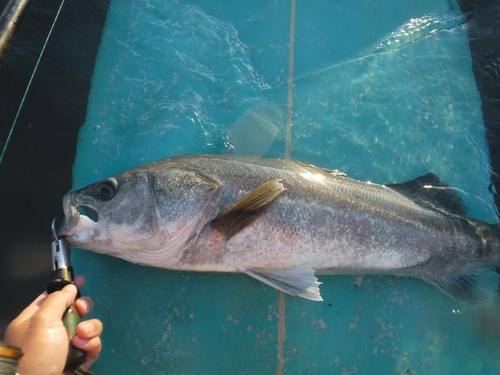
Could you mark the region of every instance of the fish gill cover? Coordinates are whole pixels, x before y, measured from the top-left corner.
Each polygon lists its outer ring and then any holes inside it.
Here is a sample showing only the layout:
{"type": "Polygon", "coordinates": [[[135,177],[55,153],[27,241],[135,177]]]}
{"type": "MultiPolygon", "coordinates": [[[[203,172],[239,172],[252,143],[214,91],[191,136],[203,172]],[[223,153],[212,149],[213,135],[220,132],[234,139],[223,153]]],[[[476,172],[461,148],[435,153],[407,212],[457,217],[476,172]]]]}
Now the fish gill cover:
{"type": "MultiPolygon", "coordinates": [[[[462,18],[448,1],[387,1],[297,4],[292,122],[292,159],[347,172],[351,177],[381,183],[406,181],[431,171],[459,190],[474,217],[491,222],[497,221],[489,188],[490,172],[480,100],[472,74],[470,53],[462,18]],[[426,26],[430,19],[436,21],[437,28],[400,38],[396,48],[379,48],[414,24],[426,26]]],[[[246,1],[140,1],[111,2],[93,79],[86,124],[81,129],[74,171],[75,189],[148,161],[186,153],[249,153],[274,157],[284,157],[289,65],[290,2],[246,1]]],[[[107,373],[205,373],[209,374],[272,373],[277,369],[278,292],[245,276],[176,272],[142,267],[102,255],[79,251],[74,253],[74,267],[88,277],[88,291],[96,301],[95,315],[103,319],[106,329],[103,353],[94,370],[107,373]]],[[[499,369],[494,345],[477,345],[488,337],[490,311],[465,307],[421,281],[367,275],[357,289],[351,285],[351,276],[321,277],[323,304],[286,296],[285,373],[372,373],[375,367],[382,373],[490,373],[499,369]],[[458,354],[467,349],[468,357],[458,354]]]]}

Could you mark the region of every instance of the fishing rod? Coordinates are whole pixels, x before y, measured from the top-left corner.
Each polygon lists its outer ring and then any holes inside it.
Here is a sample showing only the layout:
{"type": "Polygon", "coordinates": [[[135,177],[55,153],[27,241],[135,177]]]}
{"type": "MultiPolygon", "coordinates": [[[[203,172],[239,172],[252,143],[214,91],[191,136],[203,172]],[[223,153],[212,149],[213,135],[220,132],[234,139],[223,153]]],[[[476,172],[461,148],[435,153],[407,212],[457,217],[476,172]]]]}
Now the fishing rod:
{"type": "Polygon", "coordinates": [[[14,36],[15,32],[21,21],[24,15],[31,0],[10,0],[6,6],[4,10],[0,16],[0,61],[3,60],[7,50],[9,47],[14,36]]]}
{"type": "MultiPolygon", "coordinates": [[[[19,23],[21,18],[25,11],[30,0],[10,0],[4,11],[0,17],[0,35],[2,36],[0,40],[0,64],[11,39],[13,37],[15,28],[19,23]]],[[[34,77],[39,65],[51,35],[65,1],[66,0],[62,0],[53,22],[38,58],[17,111],[17,112],[6,140],[2,151],[0,155],[0,164],[1,164],[15,127],[20,113],[34,77]]]]}
{"type": "MultiPolygon", "coordinates": [[[[53,239],[52,248],[52,257],[53,267],[51,275],[51,279],[47,287],[47,291],[49,294],[62,289],[65,285],[74,284],[74,273],[69,261],[70,249],[67,243],[63,238],[59,238],[57,234],[57,218],[52,223],[52,235],[53,239]]],[[[10,0],[0,16],[0,62],[2,61],[14,37],[15,32],[21,21],[29,5],[31,0],[10,0]]],[[[75,305],[76,300],[65,313],[63,317],[63,321],[68,333],[69,341],[69,350],[65,370],[71,374],[80,375],[98,375],[98,374],[79,367],[86,362],[85,352],[73,346],[71,340],[76,334],[76,327],[81,320],[75,305]]],[[[0,374],[11,375],[16,374],[17,365],[23,354],[20,348],[6,345],[0,340],[0,374]]],[[[63,1],[56,16],[55,22],[62,6],[63,1]]],[[[37,66],[42,54],[46,44],[45,44],[38,61],[37,66]]],[[[49,33],[49,37],[54,25],[54,23],[49,33]]],[[[3,156],[3,152],[0,158],[0,162],[3,156]]],[[[79,291],[77,297],[79,297],[79,291]]]]}

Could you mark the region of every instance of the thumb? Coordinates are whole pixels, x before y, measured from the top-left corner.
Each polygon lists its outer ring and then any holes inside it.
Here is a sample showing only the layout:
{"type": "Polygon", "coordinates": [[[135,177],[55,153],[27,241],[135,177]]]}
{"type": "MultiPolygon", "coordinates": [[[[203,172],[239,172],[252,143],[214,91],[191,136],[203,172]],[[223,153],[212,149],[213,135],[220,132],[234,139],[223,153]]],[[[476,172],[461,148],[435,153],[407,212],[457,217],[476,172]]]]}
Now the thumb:
{"type": "Polygon", "coordinates": [[[31,304],[22,311],[16,319],[21,320],[19,321],[24,321],[30,318],[40,307],[43,303],[47,297],[47,292],[43,292],[45,293],[40,294],[31,304]]]}
{"type": "Polygon", "coordinates": [[[61,319],[65,312],[67,308],[71,306],[75,299],[77,294],[77,289],[74,285],[70,284],[64,287],[61,291],[54,292],[48,295],[36,313],[37,315],[41,315],[50,318],[61,319]]]}

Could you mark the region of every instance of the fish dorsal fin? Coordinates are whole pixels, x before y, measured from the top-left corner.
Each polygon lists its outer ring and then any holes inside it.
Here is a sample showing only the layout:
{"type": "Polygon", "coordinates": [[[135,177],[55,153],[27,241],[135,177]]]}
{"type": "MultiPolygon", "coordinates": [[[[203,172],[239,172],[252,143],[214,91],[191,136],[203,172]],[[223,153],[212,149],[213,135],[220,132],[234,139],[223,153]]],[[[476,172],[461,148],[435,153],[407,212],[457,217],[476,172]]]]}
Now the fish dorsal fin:
{"type": "Polygon", "coordinates": [[[277,289],[286,293],[315,301],[323,301],[323,300],[320,294],[319,286],[320,284],[314,274],[314,270],[309,267],[293,267],[295,268],[275,269],[254,268],[245,270],[246,274],[277,289]]]}
{"type": "Polygon", "coordinates": [[[434,173],[428,173],[427,175],[419,177],[413,180],[402,183],[390,184],[384,185],[410,198],[418,203],[451,213],[463,216],[467,214],[468,209],[462,199],[456,191],[444,182],[439,179],[434,173]]]}
{"type": "Polygon", "coordinates": [[[286,190],[282,183],[282,179],[273,179],[261,185],[247,194],[235,204],[226,211],[216,220],[215,225],[216,229],[225,235],[227,240],[244,228],[256,220],[264,208],[286,190]]]}
{"type": "Polygon", "coordinates": [[[347,177],[347,174],[338,170],[332,170],[325,168],[318,167],[311,164],[308,164],[296,161],[292,161],[290,162],[304,168],[313,169],[323,174],[330,176],[347,177]]]}

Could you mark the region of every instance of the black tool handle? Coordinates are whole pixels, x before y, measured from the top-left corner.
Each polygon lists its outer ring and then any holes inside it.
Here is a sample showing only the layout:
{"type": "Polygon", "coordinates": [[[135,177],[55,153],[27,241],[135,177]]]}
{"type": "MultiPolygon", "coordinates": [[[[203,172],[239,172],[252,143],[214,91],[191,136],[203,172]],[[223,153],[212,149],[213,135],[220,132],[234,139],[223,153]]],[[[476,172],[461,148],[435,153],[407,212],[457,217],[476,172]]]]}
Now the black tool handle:
{"type": "MultiPolygon", "coordinates": [[[[73,372],[86,362],[86,356],[85,352],[75,347],[74,346],[71,341],[76,334],[76,328],[80,321],[80,317],[75,304],[76,300],[80,297],[79,291],[75,301],[68,309],[67,309],[63,317],[63,322],[67,330],[69,339],[69,350],[66,365],[64,371],[73,372]]],[[[62,289],[69,284],[74,284],[74,276],[72,267],[68,267],[55,270],[51,272],[51,279],[47,286],[47,291],[49,294],[62,289]]]]}

